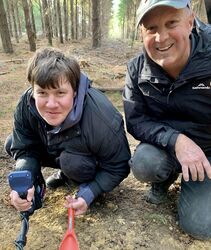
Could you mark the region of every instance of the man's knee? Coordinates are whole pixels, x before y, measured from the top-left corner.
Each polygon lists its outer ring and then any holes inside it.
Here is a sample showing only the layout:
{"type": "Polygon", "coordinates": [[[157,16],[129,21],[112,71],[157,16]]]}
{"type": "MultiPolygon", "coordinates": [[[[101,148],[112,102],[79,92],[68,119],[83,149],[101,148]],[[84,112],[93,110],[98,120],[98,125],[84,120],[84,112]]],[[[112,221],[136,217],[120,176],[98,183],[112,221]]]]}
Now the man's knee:
{"type": "Polygon", "coordinates": [[[210,239],[211,239],[211,216],[207,214],[205,215],[202,210],[200,215],[195,213],[191,214],[190,213],[185,216],[179,215],[179,224],[182,230],[189,235],[197,239],[203,240],[210,239]]]}
{"type": "Polygon", "coordinates": [[[11,152],[10,148],[11,150],[12,139],[12,135],[10,134],[6,139],[4,144],[4,148],[5,152],[11,156],[12,156],[11,152]]]}
{"type": "Polygon", "coordinates": [[[206,177],[203,182],[198,181],[194,182],[191,179],[188,183],[182,180],[180,197],[178,210],[179,214],[179,223],[182,229],[188,234],[195,238],[200,239],[207,239],[211,238],[211,196],[209,195],[211,191],[211,180],[206,177]]]}
{"type": "Polygon", "coordinates": [[[169,162],[168,156],[166,152],[150,144],[142,143],[137,146],[137,147],[132,158],[131,159],[129,163],[131,167],[133,173],[136,178],[141,181],[148,182],[161,182],[166,180],[169,176],[172,171],[172,166],[169,162]]]}

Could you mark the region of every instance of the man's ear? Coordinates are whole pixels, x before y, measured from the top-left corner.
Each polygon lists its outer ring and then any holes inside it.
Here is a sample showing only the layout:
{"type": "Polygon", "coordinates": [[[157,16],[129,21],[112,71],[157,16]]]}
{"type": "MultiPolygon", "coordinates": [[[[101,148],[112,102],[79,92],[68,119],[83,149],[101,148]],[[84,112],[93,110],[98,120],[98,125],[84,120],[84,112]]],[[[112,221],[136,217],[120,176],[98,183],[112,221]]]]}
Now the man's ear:
{"type": "Polygon", "coordinates": [[[194,23],[195,15],[193,11],[191,11],[189,18],[189,22],[190,34],[194,26],[194,23]]]}
{"type": "Polygon", "coordinates": [[[140,23],[137,29],[138,29],[139,37],[140,35],[140,40],[143,41],[143,36],[141,24],[140,23]]]}

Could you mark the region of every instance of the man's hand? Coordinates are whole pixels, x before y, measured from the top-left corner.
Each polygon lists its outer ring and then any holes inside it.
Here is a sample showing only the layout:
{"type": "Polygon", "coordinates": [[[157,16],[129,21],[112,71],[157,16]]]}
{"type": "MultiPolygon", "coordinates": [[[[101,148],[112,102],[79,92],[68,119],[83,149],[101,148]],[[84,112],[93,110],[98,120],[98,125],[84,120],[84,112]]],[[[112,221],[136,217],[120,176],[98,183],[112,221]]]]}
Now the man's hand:
{"type": "Polygon", "coordinates": [[[81,197],[77,198],[73,198],[72,196],[68,195],[66,198],[66,200],[64,206],[67,208],[73,208],[75,211],[75,215],[79,215],[83,214],[87,211],[88,207],[86,201],[82,198],[81,197]]]}
{"type": "Polygon", "coordinates": [[[19,211],[27,211],[31,208],[32,204],[32,201],[34,197],[34,190],[35,192],[34,185],[32,188],[28,190],[27,196],[26,199],[24,199],[20,198],[17,192],[13,190],[11,191],[10,196],[11,200],[11,204],[19,211]]]}
{"type": "Polygon", "coordinates": [[[182,171],[183,177],[185,181],[189,181],[189,174],[190,172],[193,181],[200,180],[198,181],[203,181],[205,176],[205,171],[207,175],[211,180],[211,167],[209,162],[204,153],[201,149],[196,143],[186,136],[182,134],[180,134],[176,140],[175,149],[176,156],[182,167],[182,171]]]}

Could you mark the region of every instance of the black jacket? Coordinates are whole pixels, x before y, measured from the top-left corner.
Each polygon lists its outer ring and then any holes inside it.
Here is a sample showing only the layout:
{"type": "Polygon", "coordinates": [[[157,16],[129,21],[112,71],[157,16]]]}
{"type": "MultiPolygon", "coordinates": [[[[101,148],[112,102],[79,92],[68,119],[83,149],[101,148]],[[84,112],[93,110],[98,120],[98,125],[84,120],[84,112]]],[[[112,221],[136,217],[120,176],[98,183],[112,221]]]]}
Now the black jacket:
{"type": "Polygon", "coordinates": [[[27,169],[32,172],[34,178],[38,175],[41,169],[41,156],[45,151],[53,158],[59,160],[60,155],[65,152],[76,156],[77,157],[84,156],[92,157],[99,163],[100,167],[96,175],[94,180],[87,184],[89,188],[96,198],[100,193],[110,191],[122,181],[129,173],[129,168],[128,161],[130,158],[130,149],[126,138],[122,116],[113,106],[103,94],[90,86],[85,97],[82,116],[79,122],[73,126],[65,129],[57,133],[47,133],[46,124],[41,118],[31,104],[32,96],[32,91],[30,87],[21,98],[17,106],[14,117],[14,126],[11,151],[16,160],[16,169],[27,169]]]}
{"type": "Polygon", "coordinates": [[[176,80],[170,78],[164,70],[150,59],[145,52],[141,54],[128,63],[128,69],[126,79],[126,84],[123,96],[126,119],[127,130],[135,138],[140,141],[156,145],[173,153],[176,140],[179,133],[185,134],[202,148],[206,155],[211,156],[211,27],[197,21],[197,27],[193,29],[191,37],[192,43],[192,51],[188,63],[176,80]]]}

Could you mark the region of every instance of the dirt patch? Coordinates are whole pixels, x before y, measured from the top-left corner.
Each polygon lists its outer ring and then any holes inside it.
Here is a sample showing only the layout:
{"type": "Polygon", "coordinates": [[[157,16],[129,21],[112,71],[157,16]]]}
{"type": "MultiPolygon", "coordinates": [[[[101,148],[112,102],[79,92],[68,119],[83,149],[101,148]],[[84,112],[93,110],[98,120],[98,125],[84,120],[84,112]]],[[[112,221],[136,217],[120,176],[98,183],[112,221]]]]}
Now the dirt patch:
{"type": "MultiPolygon", "coordinates": [[[[105,195],[101,196],[95,201],[86,214],[75,219],[75,231],[77,235],[81,250],[110,250],[161,249],[177,250],[186,249],[190,250],[207,249],[211,249],[211,241],[197,241],[185,234],[180,230],[176,219],[177,211],[176,207],[179,193],[179,184],[172,186],[169,195],[169,200],[166,204],[157,206],[150,204],[145,201],[145,195],[149,188],[148,183],[139,183],[131,174],[115,190],[105,195]]],[[[9,191],[7,180],[7,175],[13,168],[14,161],[6,156],[3,150],[3,144],[6,137],[11,131],[12,127],[12,117],[14,109],[20,95],[27,86],[25,83],[25,71],[27,60],[33,54],[27,51],[28,45],[21,41],[13,55],[6,55],[0,51],[0,72],[7,72],[4,74],[0,75],[0,129],[0,232],[0,250],[7,250],[14,249],[13,241],[16,239],[20,229],[20,222],[19,215],[14,208],[10,206],[8,195],[9,191]]],[[[132,48],[120,41],[112,42],[104,44],[102,48],[97,50],[92,50],[89,41],[84,41],[80,43],[67,44],[60,46],[54,42],[58,48],[59,47],[63,50],[68,51],[80,61],[82,69],[86,72],[93,81],[93,85],[99,87],[123,87],[127,61],[138,53],[140,44],[137,44],[132,48]]],[[[43,208],[38,210],[30,218],[30,222],[26,250],[38,250],[42,249],[51,250],[57,250],[67,228],[67,212],[63,206],[64,198],[69,192],[74,193],[77,187],[69,187],[59,188],[55,191],[47,190],[43,208]]],[[[105,92],[114,104],[122,112],[121,92],[105,92]]],[[[132,153],[137,143],[129,134],[128,137],[132,153]]],[[[46,177],[51,174],[54,170],[44,168],[43,172],[46,177]]],[[[40,40],[37,47],[43,47],[45,41],[40,40]]]]}

